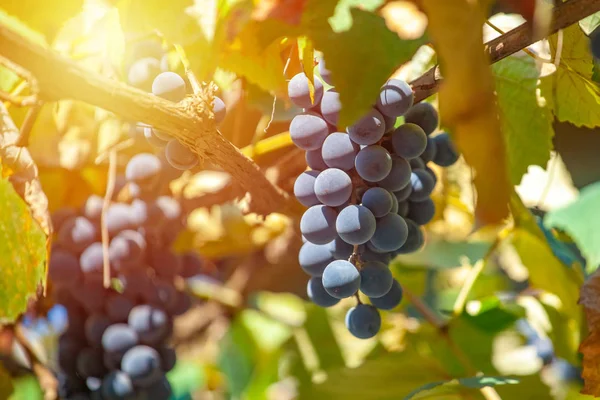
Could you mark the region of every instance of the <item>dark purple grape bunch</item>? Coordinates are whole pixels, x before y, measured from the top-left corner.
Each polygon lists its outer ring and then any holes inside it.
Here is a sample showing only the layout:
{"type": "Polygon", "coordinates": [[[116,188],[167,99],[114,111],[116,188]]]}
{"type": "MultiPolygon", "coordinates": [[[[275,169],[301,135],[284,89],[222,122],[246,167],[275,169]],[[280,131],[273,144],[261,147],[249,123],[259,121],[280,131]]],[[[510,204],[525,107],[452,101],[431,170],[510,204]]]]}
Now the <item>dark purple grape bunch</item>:
{"type": "MultiPolygon", "coordinates": [[[[427,164],[431,161],[440,166],[450,166],[460,158],[447,133],[430,136],[438,126],[438,112],[428,103],[413,104],[413,91],[406,82],[392,78],[383,85],[374,107],[351,126],[340,128],[338,121],[341,105],[338,92],[334,88],[324,91],[323,85],[315,75],[314,96],[310,96],[308,79],[302,72],[290,79],[287,93],[294,104],[305,109],[290,123],[290,135],[296,145],[306,151],[306,161],[310,169],[298,176],[293,190],[299,202],[308,208],[301,218],[300,229],[305,241],[299,253],[299,264],[311,277],[307,288],[308,296],[317,306],[328,307],[337,304],[341,299],[356,296],[359,302],[346,314],[346,327],[357,338],[372,338],[380,329],[381,319],[378,309],[391,310],[400,304],[403,294],[401,286],[393,277],[387,265],[395,256],[418,251],[424,245],[424,234],[421,227],[432,220],[436,209],[431,197],[437,178],[427,164]],[[370,305],[360,302],[359,291],[370,299],[370,305]],[[402,116],[406,122],[397,126],[397,118],[402,116]]],[[[330,73],[321,61],[319,71],[324,81],[331,85],[330,73]]]]}
{"type": "Polygon", "coordinates": [[[63,398],[87,398],[108,400],[139,398],[168,399],[172,392],[164,373],[172,369],[176,361],[175,350],[167,343],[173,329],[173,319],[187,311],[192,304],[189,295],[176,287],[176,281],[199,276],[205,269],[204,260],[193,253],[178,255],[171,250],[171,244],[184,226],[184,216],[179,203],[171,197],[155,194],[155,181],[160,178],[162,163],[154,154],[142,153],[133,157],[126,167],[125,178],[127,185],[137,188],[128,192],[133,198],[129,203],[113,201],[107,210],[106,219],[109,237],[108,252],[112,284],[107,290],[103,285],[103,248],[101,240],[101,219],[103,198],[91,195],[80,210],[57,212],[53,219],[57,233],[51,256],[49,275],[56,301],[67,309],[69,326],[59,339],[58,364],[63,398]]]}
{"type": "MultiPolygon", "coordinates": [[[[154,95],[176,103],[184,99],[189,92],[185,80],[177,73],[168,71],[168,66],[164,59],[160,61],[153,57],[145,57],[133,63],[128,74],[128,81],[133,85],[142,89],[151,91],[154,95]],[[147,84],[150,79],[151,85],[147,84]]],[[[182,171],[188,170],[198,165],[198,156],[178,140],[167,133],[145,124],[137,123],[135,129],[143,130],[143,135],[152,146],[162,150],[166,159],[173,168],[182,171]]],[[[222,99],[215,96],[213,102],[213,111],[216,125],[219,125],[224,119],[226,115],[226,106],[222,99]]]]}

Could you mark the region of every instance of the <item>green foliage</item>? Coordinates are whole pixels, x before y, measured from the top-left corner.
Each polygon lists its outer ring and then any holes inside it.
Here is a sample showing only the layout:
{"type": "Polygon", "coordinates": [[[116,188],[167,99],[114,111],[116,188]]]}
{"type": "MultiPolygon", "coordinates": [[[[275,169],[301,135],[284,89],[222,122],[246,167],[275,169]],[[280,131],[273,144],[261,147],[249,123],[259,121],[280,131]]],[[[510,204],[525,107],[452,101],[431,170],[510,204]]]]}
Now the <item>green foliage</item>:
{"type": "Polygon", "coordinates": [[[0,282],[0,321],[5,323],[14,321],[26,308],[28,300],[35,295],[39,285],[45,281],[46,246],[45,235],[38,224],[32,217],[28,207],[15,191],[11,183],[3,178],[0,182],[0,205],[3,211],[0,220],[0,258],[1,270],[3,278],[0,282]]]}
{"type": "Polygon", "coordinates": [[[589,273],[595,271],[600,263],[600,236],[597,228],[600,221],[600,210],[598,206],[600,203],[600,184],[596,183],[586,187],[582,190],[579,198],[574,202],[566,207],[549,212],[544,219],[545,226],[552,228],[558,228],[570,235],[577,244],[587,261],[587,269],[589,273]]]}
{"type": "Polygon", "coordinates": [[[204,369],[202,365],[196,362],[192,362],[184,360],[180,360],[170,372],[166,375],[172,388],[174,400],[182,399],[186,396],[204,387],[207,383],[204,369]]]}
{"type": "Polygon", "coordinates": [[[449,381],[444,381],[429,383],[415,390],[403,399],[408,400],[414,400],[444,396],[448,396],[453,394],[468,395],[476,395],[478,390],[485,387],[492,387],[500,385],[514,385],[519,383],[519,380],[514,378],[481,376],[477,377],[457,379],[449,381]],[[468,391],[464,389],[477,389],[474,391],[468,391]]]}
{"type": "Polygon", "coordinates": [[[496,92],[501,115],[502,129],[506,144],[508,162],[509,176],[513,184],[518,184],[530,165],[538,165],[544,168],[550,156],[550,151],[552,147],[552,138],[554,134],[552,126],[552,116],[549,109],[538,104],[536,93],[538,82],[540,76],[535,61],[527,56],[511,56],[493,65],[493,70],[496,81],[496,92]]]}

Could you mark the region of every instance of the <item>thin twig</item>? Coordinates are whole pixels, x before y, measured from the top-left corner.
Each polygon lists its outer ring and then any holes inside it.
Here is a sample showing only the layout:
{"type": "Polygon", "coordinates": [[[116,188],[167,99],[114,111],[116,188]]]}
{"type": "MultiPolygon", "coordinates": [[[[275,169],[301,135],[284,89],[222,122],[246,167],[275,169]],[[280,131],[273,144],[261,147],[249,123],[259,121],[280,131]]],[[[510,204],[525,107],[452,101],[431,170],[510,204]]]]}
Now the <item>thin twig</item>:
{"type": "Polygon", "coordinates": [[[20,129],[19,137],[16,142],[16,146],[25,147],[29,146],[29,137],[34,124],[39,114],[44,103],[40,102],[33,106],[28,110],[23,123],[20,129]]]}
{"type": "Polygon", "coordinates": [[[483,270],[485,265],[485,261],[481,260],[472,267],[467,276],[463,284],[455,302],[453,309],[453,314],[456,316],[460,315],[463,311],[470,292],[473,287],[475,282],[483,270]]]}
{"type": "MultiPolygon", "coordinates": [[[[494,24],[489,20],[488,21],[487,19],[486,24],[494,30],[501,35],[505,34],[505,32],[494,24]]],[[[535,59],[539,59],[539,57],[537,56],[526,47],[522,49],[526,54],[535,59]]],[[[546,60],[541,60],[544,61],[546,60]]]]}
{"type": "Polygon", "coordinates": [[[42,361],[38,357],[26,336],[21,325],[15,325],[13,330],[15,339],[22,346],[26,353],[27,357],[31,363],[33,372],[36,376],[40,385],[44,392],[44,400],[54,400],[58,398],[58,381],[50,369],[46,367],[42,361]]]}
{"type": "Polygon", "coordinates": [[[425,320],[438,329],[445,331],[446,327],[446,323],[425,303],[417,296],[407,289],[408,288],[403,287],[403,293],[405,294],[409,301],[422,315],[425,319],[425,320]]]}
{"type": "Polygon", "coordinates": [[[103,262],[103,283],[105,288],[109,288],[111,282],[109,254],[109,237],[107,219],[107,214],[114,193],[116,177],[117,161],[117,153],[114,149],[109,152],[109,162],[107,186],[102,208],[101,219],[101,232],[102,240],[103,262]]]}

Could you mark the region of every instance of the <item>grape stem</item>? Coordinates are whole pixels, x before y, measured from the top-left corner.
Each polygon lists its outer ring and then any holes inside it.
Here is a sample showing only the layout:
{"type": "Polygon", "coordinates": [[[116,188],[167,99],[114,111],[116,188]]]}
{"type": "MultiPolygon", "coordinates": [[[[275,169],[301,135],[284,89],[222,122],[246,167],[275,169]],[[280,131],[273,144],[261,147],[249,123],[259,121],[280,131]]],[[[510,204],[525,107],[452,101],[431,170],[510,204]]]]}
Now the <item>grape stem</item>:
{"type": "Polygon", "coordinates": [[[35,106],[38,102],[38,95],[39,91],[36,79],[25,69],[1,55],[0,56],[0,64],[13,72],[27,83],[30,89],[31,94],[27,96],[18,96],[17,94],[0,91],[0,100],[20,107],[35,106]]]}
{"type": "Polygon", "coordinates": [[[30,133],[36,120],[43,105],[43,102],[39,102],[34,105],[28,110],[23,123],[21,126],[19,136],[17,140],[16,145],[22,147],[27,147],[29,144],[29,139],[30,133]]]}
{"type": "MultiPolygon", "coordinates": [[[[496,38],[485,43],[485,51],[489,58],[491,63],[495,63],[513,54],[526,48],[532,44],[544,38],[539,32],[536,32],[533,22],[529,21],[524,23],[516,28],[496,38]]],[[[567,2],[561,3],[554,7],[552,14],[552,21],[550,25],[548,34],[553,34],[600,10],[600,0],[572,0],[567,2]]],[[[443,81],[438,64],[419,77],[410,83],[415,94],[415,103],[419,102],[432,95],[438,91],[440,83],[443,81]]]]}

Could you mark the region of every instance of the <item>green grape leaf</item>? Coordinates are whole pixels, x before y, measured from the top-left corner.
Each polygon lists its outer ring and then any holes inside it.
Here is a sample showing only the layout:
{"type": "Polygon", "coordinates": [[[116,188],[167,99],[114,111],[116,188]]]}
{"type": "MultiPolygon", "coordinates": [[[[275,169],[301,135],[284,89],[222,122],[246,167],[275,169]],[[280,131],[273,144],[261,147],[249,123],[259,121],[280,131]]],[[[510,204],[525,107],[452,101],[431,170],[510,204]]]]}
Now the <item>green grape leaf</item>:
{"type": "Polygon", "coordinates": [[[342,105],[339,121],[339,126],[347,126],[352,124],[368,111],[373,104],[379,92],[381,86],[401,64],[409,60],[421,45],[426,42],[425,36],[414,40],[403,40],[395,33],[388,29],[383,18],[370,12],[354,8],[350,11],[353,23],[350,28],[341,32],[335,32],[329,27],[313,30],[310,34],[317,48],[322,51],[328,68],[331,72],[334,85],[339,92],[342,105]]]}
{"type": "Polygon", "coordinates": [[[0,323],[6,323],[13,322],[26,308],[29,299],[35,295],[40,285],[45,283],[46,237],[38,223],[33,219],[27,206],[8,180],[2,179],[0,183],[0,207],[3,211],[0,220],[0,262],[3,278],[0,282],[0,323]]]}
{"type": "Polygon", "coordinates": [[[339,346],[333,333],[330,320],[325,309],[315,306],[311,304],[307,304],[307,318],[305,324],[306,333],[308,337],[314,345],[317,353],[320,368],[327,370],[344,366],[345,362],[339,346]]]}
{"type": "MultiPolygon", "coordinates": [[[[600,125],[600,87],[593,79],[594,64],[589,45],[589,40],[579,26],[575,24],[563,30],[563,40],[560,61],[557,71],[541,80],[541,93],[553,110],[555,117],[560,121],[570,122],[577,126],[595,127],[600,125]]],[[[558,33],[549,37],[552,57],[556,56],[558,33]]]]}
{"type": "Polygon", "coordinates": [[[534,60],[530,57],[516,56],[511,56],[497,63],[492,67],[496,82],[497,99],[501,116],[502,130],[506,145],[508,162],[509,176],[513,184],[518,185],[530,165],[538,165],[544,168],[549,159],[552,146],[552,138],[554,134],[552,126],[552,115],[549,109],[539,105],[536,94],[539,77],[539,73],[534,60]]]}
{"type": "Polygon", "coordinates": [[[340,0],[335,7],[334,15],[329,18],[329,24],[334,32],[341,32],[350,29],[353,23],[353,18],[351,12],[351,8],[357,7],[365,11],[374,11],[385,2],[382,0],[340,0]]]}
{"type": "Polygon", "coordinates": [[[461,393],[463,388],[474,389],[480,389],[486,387],[492,387],[502,385],[515,385],[520,383],[519,379],[508,377],[481,376],[477,377],[455,379],[448,381],[444,381],[429,383],[415,390],[405,397],[404,400],[415,400],[436,397],[448,394],[461,393]]]}
{"type": "Polygon", "coordinates": [[[594,183],[583,188],[578,199],[565,207],[548,212],[544,219],[544,225],[549,228],[557,228],[566,232],[577,244],[587,262],[588,272],[592,272],[597,269],[600,262],[600,233],[597,228],[600,223],[600,210],[598,206],[600,203],[600,183],[594,183]]]}

